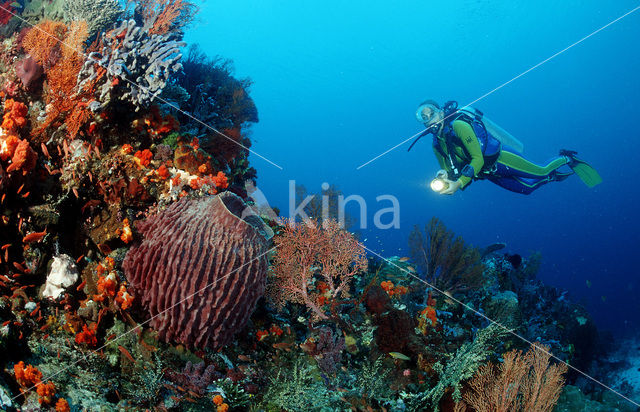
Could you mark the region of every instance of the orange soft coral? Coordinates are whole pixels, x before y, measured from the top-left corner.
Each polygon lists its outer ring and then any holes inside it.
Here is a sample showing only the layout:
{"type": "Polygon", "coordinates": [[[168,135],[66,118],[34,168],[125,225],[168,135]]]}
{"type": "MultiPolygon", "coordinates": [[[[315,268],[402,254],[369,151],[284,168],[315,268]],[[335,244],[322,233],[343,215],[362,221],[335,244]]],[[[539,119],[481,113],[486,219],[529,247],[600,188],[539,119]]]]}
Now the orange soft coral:
{"type": "Polygon", "coordinates": [[[431,307],[432,306],[428,306],[421,311],[418,320],[418,328],[422,333],[426,335],[430,327],[437,327],[437,316],[435,308],[431,307]]]}
{"type": "Polygon", "coordinates": [[[129,144],[124,144],[121,148],[122,153],[126,154],[130,154],[133,150],[132,146],[129,144]]]}
{"type": "Polygon", "coordinates": [[[170,173],[165,164],[162,164],[156,171],[157,174],[159,178],[163,180],[167,180],[170,176],[170,173]]]}
{"type": "Polygon", "coordinates": [[[68,403],[64,398],[59,398],[55,406],[55,408],[56,412],[70,412],[70,407],[68,403]]]}
{"type": "Polygon", "coordinates": [[[214,396],[212,400],[214,404],[218,406],[222,404],[224,401],[223,397],[220,395],[218,394],[214,396]]]}
{"type": "Polygon", "coordinates": [[[227,176],[221,171],[219,171],[216,176],[213,177],[213,181],[215,185],[218,189],[224,189],[228,188],[229,185],[227,176]]]}
{"type": "Polygon", "coordinates": [[[106,297],[111,297],[115,296],[116,292],[117,280],[115,274],[111,271],[106,277],[100,276],[97,283],[97,289],[99,297],[93,297],[97,300],[102,301],[106,297]]]}
{"type": "Polygon", "coordinates": [[[133,238],[133,236],[129,221],[126,217],[123,221],[123,227],[120,231],[120,239],[126,244],[128,244],[133,238]]]}
{"type": "Polygon", "coordinates": [[[6,131],[11,132],[15,131],[26,124],[26,117],[28,110],[27,106],[20,102],[14,101],[13,99],[9,99],[5,101],[4,107],[5,113],[3,117],[3,121],[1,127],[6,131]]]}
{"type": "Polygon", "coordinates": [[[29,388],[34,385],[38,384],[41,380],[43,374],[36,368],[31,365],[25,366],[23,360],[14,365],[14,370],[15,378],[19,385],[24,388],[29,388]]]}
{"type": "Polygon", "coordinates": [[[10,164],[5,171],[11,172],[15,170],[22,170],[24,175],[35,167],[37,158],[37,154],[30,146],[28,140],[20,140],[13,154],[11,166],[10,164]]]}
{"type": "Polygon", "coordinates": [[[13,155],[20,141],[20,139],[15,135],[9,135],[3,138],[0,128],[0,159],[4,161],[10,159],[13,155]]]}
{"type": "Polygon", "coordinates": [[[97,346],[97,338],[95,334],[97,328],[97,324],[93,324],[89,329],[85,324],[82,331],[77,334],[74,341],[78,344],[86,344],[91,347],[97,346]]]}
{"type": "Polygon", "coordinates": [[[123,285],[121,285],[116,297],[115,302],[119,305],[122,310],[124,310],[128,309],[131,305],[133,301],[133,296],[130,295],[127,291],[126,287],[123,285]]]}
{"type": "Polygon", "coordinates": [[[140,166],[145,167],[149,165],[151,160],[153,156],[152,152],[148,149],[144,149],[143,151],[138,151],[133,155],[140,166]]]}
{"type": "Polygon", "coordinates": [[[50,405],[52,402],[56,392],[54,383],[50,381],[46,383],[42,383],[37,386],[37,392],[40,397],[38,402],[42,405],[50,405]]]}

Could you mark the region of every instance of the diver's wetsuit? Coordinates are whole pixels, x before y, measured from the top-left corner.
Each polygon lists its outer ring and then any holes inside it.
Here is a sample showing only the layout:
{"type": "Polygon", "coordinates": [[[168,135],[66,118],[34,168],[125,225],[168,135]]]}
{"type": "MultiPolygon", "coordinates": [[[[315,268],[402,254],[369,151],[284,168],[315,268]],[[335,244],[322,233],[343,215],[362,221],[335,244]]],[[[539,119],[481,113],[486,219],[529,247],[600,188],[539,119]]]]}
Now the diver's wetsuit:
{"type": "MultiPolygon", "coordinates": [[[[492,164],[486,164],[480,143],[471,125],[463,120],[454,120],[449,127],[445,127],[433,140],[434,152],[442,169],[446,170],[451,177],[454,167],[460,171],[467,165],[473,166],[474,179],[487,179],[508,190],[519,193],[528,194],[550,181],[560,181],[573,174],[573,170],[561,171],[557,170],[566,165],[572,160],[562,155],[554,159],[544,166],[537,165],[525,159],[512,148],[502,145],[501,149],[497,158],[489,159],[492,164]]],[[[458,179],[463,189],[471,182],[473,178],[461,175],[458,179]]]]}

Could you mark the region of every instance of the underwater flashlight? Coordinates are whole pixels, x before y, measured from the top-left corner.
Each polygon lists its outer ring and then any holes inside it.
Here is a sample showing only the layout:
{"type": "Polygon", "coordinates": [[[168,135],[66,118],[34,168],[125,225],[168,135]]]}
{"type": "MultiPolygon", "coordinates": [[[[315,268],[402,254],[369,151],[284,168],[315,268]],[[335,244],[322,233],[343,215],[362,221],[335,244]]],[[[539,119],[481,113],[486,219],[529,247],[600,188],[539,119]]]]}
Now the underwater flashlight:
{"type": "Polygon", "coordinates": [[[441,192],[449,187],[449,184],[444,180],[440,178],[436,178],[431,181],[430,185],[431,189],[435,192],[441,192]]]}

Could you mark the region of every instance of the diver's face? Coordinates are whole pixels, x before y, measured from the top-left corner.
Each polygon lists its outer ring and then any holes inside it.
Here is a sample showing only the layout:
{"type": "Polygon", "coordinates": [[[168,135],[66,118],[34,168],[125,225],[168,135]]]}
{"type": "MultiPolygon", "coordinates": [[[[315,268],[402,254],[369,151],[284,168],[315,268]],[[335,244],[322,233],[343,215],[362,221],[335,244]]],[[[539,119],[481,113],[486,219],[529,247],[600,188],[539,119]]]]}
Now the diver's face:
{"type": "Polygon", "coordinates": [[[427,127],[441,123],[444,117],[444,112],[435,108],[431,107],[425,107],[422,112],[423,116],[423,119],[429,119],[423,124],[427,127]]]}

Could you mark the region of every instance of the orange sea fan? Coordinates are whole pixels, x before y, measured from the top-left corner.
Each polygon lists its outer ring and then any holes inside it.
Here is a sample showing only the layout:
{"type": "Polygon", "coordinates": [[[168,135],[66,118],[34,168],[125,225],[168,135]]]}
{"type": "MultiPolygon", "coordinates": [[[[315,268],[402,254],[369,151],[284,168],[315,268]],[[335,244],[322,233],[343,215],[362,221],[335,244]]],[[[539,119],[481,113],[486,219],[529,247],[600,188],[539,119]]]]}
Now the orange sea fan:
{"type": "Polygon", "coordinates": [[[193,17],[195,10],[195,5],[189,2],[181,0],[139,0],[138,4],[140,7],[145,25],[149,30],[150,35],[156,34],[160,35],[168,33],[172,29],[179,29],[189,24],[193,17]]]}
{"type": "Polygon", "coordinates": [[[68,30],[67,26],[63,22],[45,20],[27,31],[21,42],[22,47],[46,70],[54,65],[60,56],[60,46],[66,35],[68,30]]]}

